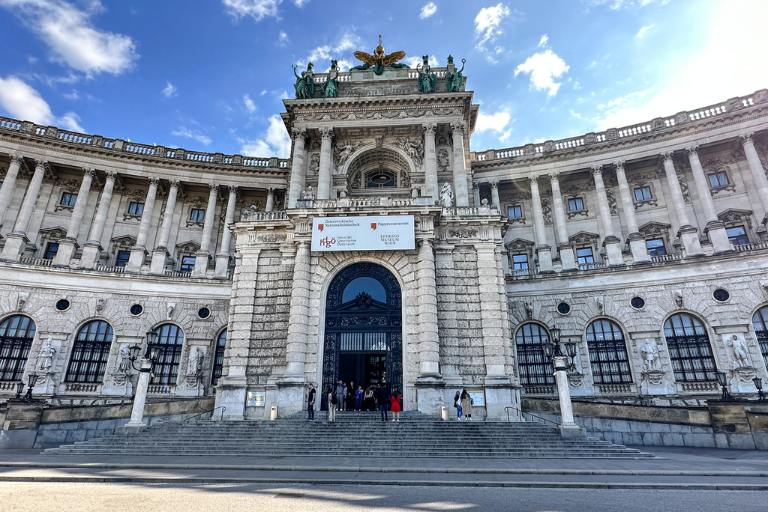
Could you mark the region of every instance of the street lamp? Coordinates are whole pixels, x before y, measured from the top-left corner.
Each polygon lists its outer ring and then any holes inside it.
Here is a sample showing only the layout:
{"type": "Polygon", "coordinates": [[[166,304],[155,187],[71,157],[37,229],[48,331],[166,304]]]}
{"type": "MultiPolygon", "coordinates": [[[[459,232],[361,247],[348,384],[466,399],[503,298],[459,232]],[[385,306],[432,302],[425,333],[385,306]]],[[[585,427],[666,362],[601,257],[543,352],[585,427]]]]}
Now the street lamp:
{"type": "Polygon", "coordinates": [[[24,398],[25,401],[31,401],[33,400],[32,396],[32,392],[35,385],[38,379],[38,375],[35,373],[30,373],[28,376],[28,383],[27,392],[24,398]]]}
{"type": "Polygon", "coordinates": [[[754,377],[752,380],[758,392],[758,396],[759,400],[764,401],[765,399],[765,395],[762,389],[763,388],[762,383],[762,378],[758,377],[754,377]]]}
{"type": "Polygon", "coordinates": [[[732,400],[732,396],[728,390],[727,383],[728,385],[727,378],[727,374],[721,370],[716,373],[717,382],[721,386],[722,390],[722,395],[721,400],[725,401],[732,400]]]}
{"type": "Polygon", "coordinates": [[[576,347],[575,343],[565,343],[567,355],[562,353],[560,339],[560,328],[550,328],[551,342],[544,343],[542,348],[546,358],[552,362],[557,387],[561,418],[560,432],[562,437],[570,438],[573,437],[583,437],[584,433],[582,429],[576,425],[573,415],[573,409],[570,394],[570,385],[568,380],[567,371],[572,364],[573,359],[576,354],[576,347]]]}
{"type": "Polygon", "coordinates": [[[25,385],[23,381],[20,379],[16,382],[16,399],[19,400],[21,399],[21,396],[25,385]]]}

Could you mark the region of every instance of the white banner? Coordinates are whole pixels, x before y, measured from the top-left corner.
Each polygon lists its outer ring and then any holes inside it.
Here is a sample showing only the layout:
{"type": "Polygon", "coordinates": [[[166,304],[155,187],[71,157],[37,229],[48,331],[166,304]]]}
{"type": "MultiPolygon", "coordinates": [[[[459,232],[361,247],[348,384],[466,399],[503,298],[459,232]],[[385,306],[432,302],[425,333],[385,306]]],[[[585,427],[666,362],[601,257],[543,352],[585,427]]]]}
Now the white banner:
{"type": "Polygon", "coordinates": [[[390,216],[321,217],[313,218],[311,250],[320,252],[335,251],[356,251],[365,250],[369,251],[386,250],[411,250],[415,248],[415,240],[414,217],[410,215],[394,215],[390,216]]]}

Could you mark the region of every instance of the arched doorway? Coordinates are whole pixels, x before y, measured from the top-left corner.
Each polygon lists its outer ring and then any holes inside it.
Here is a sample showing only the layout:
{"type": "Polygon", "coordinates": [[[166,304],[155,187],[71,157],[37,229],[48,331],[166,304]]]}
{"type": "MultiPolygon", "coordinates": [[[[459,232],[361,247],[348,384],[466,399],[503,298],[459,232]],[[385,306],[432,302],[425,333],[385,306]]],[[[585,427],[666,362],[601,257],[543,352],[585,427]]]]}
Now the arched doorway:
{"type": "Polygon", "coordinates": [[[351,381],[364,387],[383,384],[391,390],[396,387],[402,392],[402,339],[401,290],[398,281],[390,271],[378,264],[362,261],[345,268],[334,277],[329,287],[326,300],[324,351],[323,356],[322,409],[327,409],[325,391],[333,387],[339,379],[347,384],[351,381]]]}

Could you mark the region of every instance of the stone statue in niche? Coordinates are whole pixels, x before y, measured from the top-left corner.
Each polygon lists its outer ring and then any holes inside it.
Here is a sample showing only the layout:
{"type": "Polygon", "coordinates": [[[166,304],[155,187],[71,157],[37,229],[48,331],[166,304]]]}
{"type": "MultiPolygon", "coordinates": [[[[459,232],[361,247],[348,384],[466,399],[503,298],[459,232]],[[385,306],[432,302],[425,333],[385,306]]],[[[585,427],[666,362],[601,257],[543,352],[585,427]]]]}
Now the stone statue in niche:
{"type": "Polygon", "coordinates": [[[336,152],[337,164],[339,167],[343,165],[355,151],[357,148],[357,146],[349,143],[336,147],[336,152]]]}
{"type": "Polygon", "coordinates": [[[676,305],[678,308],[682,308],[684,303],[683,295],[681,291],[675,291],[674,294],[674,298],[676,305]]]}
{"type": "Polygon", "coordinates": [[[450,157],[448,149],[444,148],[440,148],[438,152],[437,157],[438,167],[444,170],[448,168],[450,164],[450,157]]]}
{"type": "Polygon", "coordinates": [[[410,157],[417,167],[421,166],[422,160],[423,151],[423,147],[421,143],[417,142],[407,139],[400,139],[398,142],[398,146],[410,157]]]}
{"type": "Polygon", "coordinates": [[[318,174],[319,172],[320,157],[319,153],[312,153],[311,157],[310,158],[310,169],[313,174],[318,174]]]}
{"type": "Polygon", "coordinates": [[[525,306],[526,316],[527,319],[530,320],[533,318],[533,313],[534,313],[532,304],[527,302],[523,305],[525,306]]]}
{"type": "Polygon", "coordinates": [[[41,349],[39,355],[39,361],[38,368],[43,371],[47,372],[51,369],[57,351],[53,344],[52,338],[49,337],[44,344],[41,349]]]}
{"type": "Polygon", "coordinates": [[[747,347],[743,338],[734,334],[729,341],[728,344],[730,346],[732,358],[735,368],[752,368],[751,359],[747,347]]]}
{"type": "Polygon", "coordinates": [[[197,377],[201,374],[202,368],[202,364],[203,360],[202,355],[200,348],[196,347],[191,347],[189,355],[187,365],[187,377],[197,377]]]}
{"type": "Polygon", "coordinates": [[[119,350],[117,362],[116,373],[121,374],[126,374],[130,373],[132,368],[130,358],[130,348],[127,344],[123,344],[119,350]]]}
{"type": "Polygon", "coordinates": [[[168,303],[167,306],[167,319],[171,320],[175,311],[176,304],[174,303],[168,303]]]}
{"type": "Polygon", "coordinates": [[[642,362],[643,372],[651,372],[660,371],[658,346],[654,340],[650,339],[646,339],[640,347],[640,351],[642,362]]]}
{"type": "Polygon", "coordinates": [[[443,208],[452,208],[454,204],[454,195],[452,187],[449,182],[445,182],[442,186],[440,193],[440,203],[443,208]]]}

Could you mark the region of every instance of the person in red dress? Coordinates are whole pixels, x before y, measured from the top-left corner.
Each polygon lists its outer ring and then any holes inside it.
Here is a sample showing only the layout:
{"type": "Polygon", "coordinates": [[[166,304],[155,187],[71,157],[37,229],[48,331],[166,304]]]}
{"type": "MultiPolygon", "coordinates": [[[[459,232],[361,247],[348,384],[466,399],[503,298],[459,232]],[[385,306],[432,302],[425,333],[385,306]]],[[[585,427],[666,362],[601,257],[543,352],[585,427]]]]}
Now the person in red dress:
{"type": "Polygon", "coordinates": [[[400,414],[402,409],[401,402],[401,398],[399,392],[395,389],[390,399],[390,410],[393,416],[393,422],[399,422],[400,414]]]}

